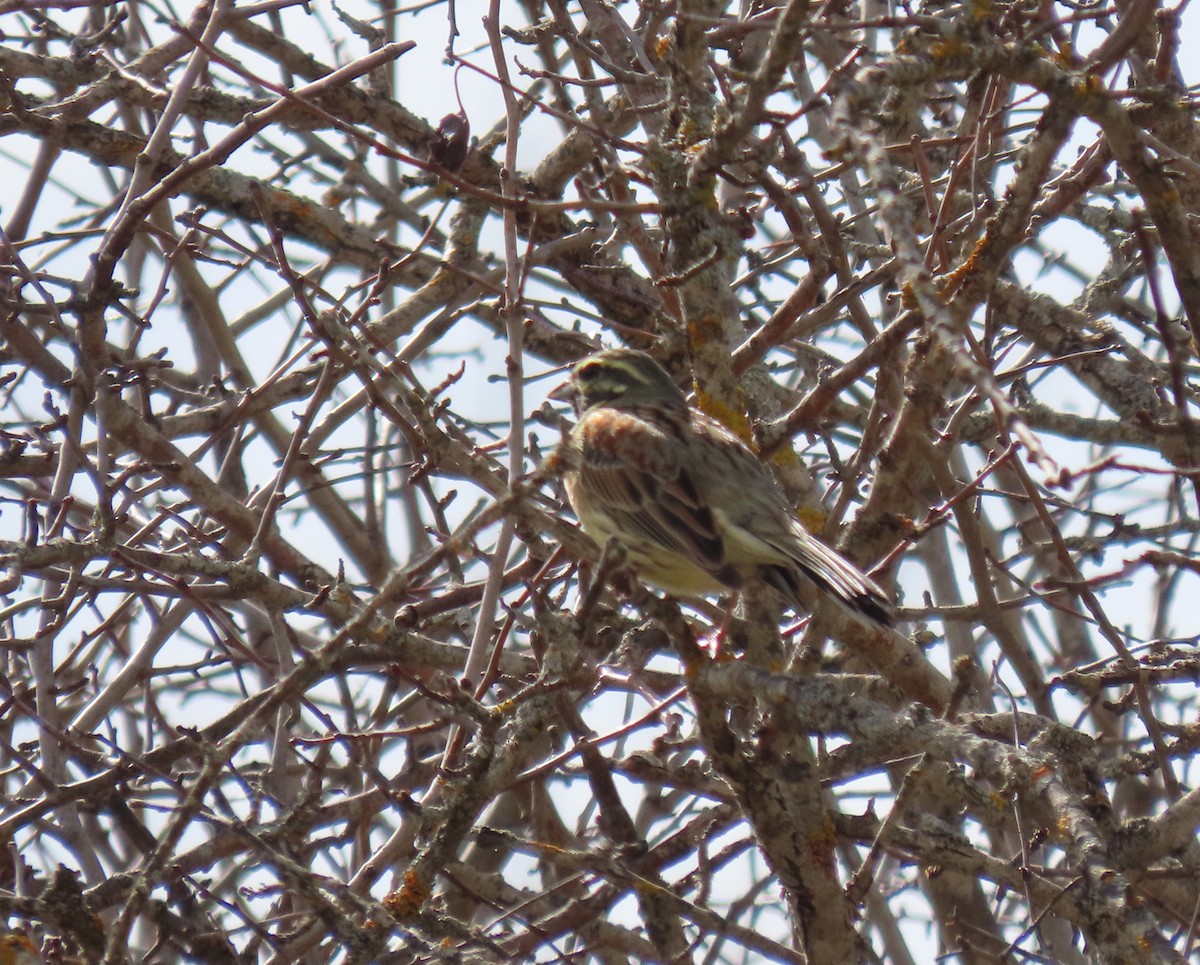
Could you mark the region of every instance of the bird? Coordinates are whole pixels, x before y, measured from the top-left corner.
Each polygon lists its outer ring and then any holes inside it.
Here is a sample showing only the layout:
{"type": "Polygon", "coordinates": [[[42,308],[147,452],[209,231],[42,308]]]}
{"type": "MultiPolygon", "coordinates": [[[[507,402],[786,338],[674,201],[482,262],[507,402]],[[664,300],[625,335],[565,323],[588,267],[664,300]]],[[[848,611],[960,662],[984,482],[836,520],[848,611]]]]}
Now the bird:
{"type": "Polygon", "coordinates": [[[559,452],[567,497],[584,531],[602,546],[611,538],[623,545],[633,570],[644,581],[678,597],[691,598],[739,590],[752,578],[776,587],[796,610],[803,578],[809,580],[862,622],[888,628],[895,622],[888,598],[875,581],[803,528],[768,469],[739,437],[695,407],[651,354],[621,347],[601,351],[573,365],[568,381],[550,393],[552,399],[572,402],[578,417],[559,452]]]}

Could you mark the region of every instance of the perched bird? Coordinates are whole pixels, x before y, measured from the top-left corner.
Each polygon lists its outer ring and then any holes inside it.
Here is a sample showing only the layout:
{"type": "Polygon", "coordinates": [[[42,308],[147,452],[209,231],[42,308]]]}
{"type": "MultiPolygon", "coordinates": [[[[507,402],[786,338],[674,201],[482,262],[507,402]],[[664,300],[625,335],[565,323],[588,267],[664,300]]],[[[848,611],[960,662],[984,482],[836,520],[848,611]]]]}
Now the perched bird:
{"type": "Polygon", "coordinates": [[[626,548],[631,565],[643,579],[676,596],[697,596],[740,588],[748,578],[764,579],[796,604],[802,577],[809,579],[854,614],[886,627],[894,621],[887,598],[874,581],[807,532],[793,516],[785,498],[767,469],[741,440],[716,421],[692,407],[664,369],[647,353],[617,348],[597,353],[574,366],[569,381],[550,395],[573,401],[579,418],[564,447],[564,479],[568,497],[585,531],[601,545],[614,537],[626,548]]]}

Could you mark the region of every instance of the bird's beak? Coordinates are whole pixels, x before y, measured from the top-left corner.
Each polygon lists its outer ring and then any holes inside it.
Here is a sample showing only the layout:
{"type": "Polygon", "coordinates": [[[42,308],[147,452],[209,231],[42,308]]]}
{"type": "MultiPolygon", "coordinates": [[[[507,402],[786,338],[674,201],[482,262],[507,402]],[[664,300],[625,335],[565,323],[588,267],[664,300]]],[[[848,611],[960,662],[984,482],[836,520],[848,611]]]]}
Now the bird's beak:
{"type": "Polygon", "coordinates": [[[566,402],[574,405],[577,398],[577,390],[572,381],[568,380],[552,389],[548,394],[548,398],[555,401],[566,402]]]}

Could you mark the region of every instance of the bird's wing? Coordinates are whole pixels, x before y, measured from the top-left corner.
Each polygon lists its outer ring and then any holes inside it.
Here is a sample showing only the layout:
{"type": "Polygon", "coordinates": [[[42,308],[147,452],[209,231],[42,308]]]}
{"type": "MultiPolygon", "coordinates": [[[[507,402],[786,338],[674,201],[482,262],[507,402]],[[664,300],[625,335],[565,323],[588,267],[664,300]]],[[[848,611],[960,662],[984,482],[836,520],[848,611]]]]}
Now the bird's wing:
{"type": "Polygon", "coordinates": [[[852,610],[886,626],[893,620],[886,596],[877,584],[836,551],[807,532],[791,512],[783,496],[758,458],[727,430],[706,417],[694,416],[697,433],[703,433],[712,459],[721,461],[720,469],[712,474],[724,497],[716,501],[727,509],[717,512],[717,527],[725,534],[727,558],[734,567],[757,566],[764,578],[794,598],[797,590],[796,570],[852,610]]]}
{"type": "Polygon", "coordinates": [[[862,613],[881,625],[890,626],[894,619],[888,599],[879,585],[838,553],[805,531],[798,522],[793,522],[791,535],[781,547],[786,548],[800,572],[853,611],[862,613]]]}
{"type": "Polygon", "coordinates": [[[649,420],[629,412],[605,409],[588,414],[577,429],[581,452],[580,483],[622,532],[635,533],[642,539],[685,557],[701,569],[716,576],[726,570],[725,544],[702,491],[681,463],[679,444],[649,420]]]}

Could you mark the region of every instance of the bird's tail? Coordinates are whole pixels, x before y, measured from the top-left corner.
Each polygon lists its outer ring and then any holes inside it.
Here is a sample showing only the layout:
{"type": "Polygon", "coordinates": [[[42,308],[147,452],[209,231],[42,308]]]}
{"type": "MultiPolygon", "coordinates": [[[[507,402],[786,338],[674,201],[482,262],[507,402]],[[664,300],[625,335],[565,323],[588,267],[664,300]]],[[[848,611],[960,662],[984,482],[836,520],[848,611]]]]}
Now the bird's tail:
{"type": "MultiPolygon", "coordinates": [[[[887,628],[894,626],[895,617],[891,604],[877,583],[838,553],[804,531],[788,550],[798,570],[819,588],[833,597],[854,615],[865,618],[874,624],[887,628]]],[[[790,588],[795,591],[794,574],[780,573],[784,580],[793,584],[790,588]]]]}

